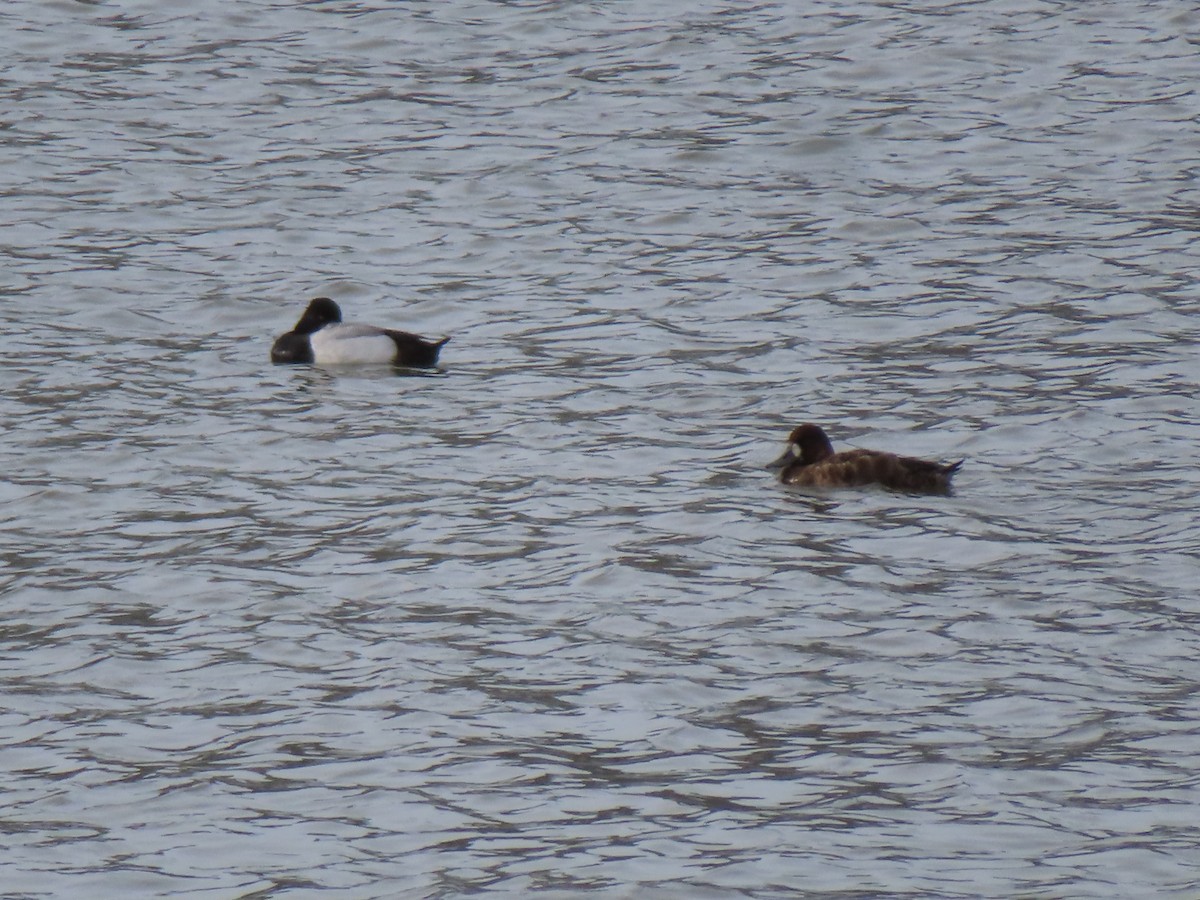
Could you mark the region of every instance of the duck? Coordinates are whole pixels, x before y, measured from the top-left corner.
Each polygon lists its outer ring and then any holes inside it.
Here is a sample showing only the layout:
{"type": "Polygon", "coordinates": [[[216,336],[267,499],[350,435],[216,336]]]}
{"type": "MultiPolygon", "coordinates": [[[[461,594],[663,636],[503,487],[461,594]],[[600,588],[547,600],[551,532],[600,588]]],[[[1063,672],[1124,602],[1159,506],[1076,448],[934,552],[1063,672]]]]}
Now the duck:
{"type": "Polygon", "coordinates": [[[271,349],[271,361],[278,364],[296,363],[325,365],[383,363],[405,367],[432,367],[436,365],[441,348],[450,338],[432,341],[407,332],[366,325],[343,323],[340,306],[328,297],[318,297],[311,301],[293,329],[277,338],[271,349]]]}
{"type": "Polygon", "coordinates": [[[769,466],[780,469],[780,481],[786,484],[814,487],[848,487],[878,484],[893,490],[917,493],[946,494],[950,492],[952,476],[963,466],[964,459],[947,464],[880,451],[863,449],[836,452],[823,428],[811,423],[805,423],[794,428],[789,435],[787,451],[769,466]]]}

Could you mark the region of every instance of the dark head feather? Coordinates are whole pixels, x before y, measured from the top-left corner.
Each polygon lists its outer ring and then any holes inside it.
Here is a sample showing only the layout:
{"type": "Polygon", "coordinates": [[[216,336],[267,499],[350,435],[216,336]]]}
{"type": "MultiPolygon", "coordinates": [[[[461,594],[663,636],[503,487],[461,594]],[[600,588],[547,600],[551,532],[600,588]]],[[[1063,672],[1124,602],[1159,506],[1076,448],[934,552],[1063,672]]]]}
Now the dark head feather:
{"type": "Polygon", "coordinates": [[[806,423],[794,428],[789,437],[789,444],[795,445],[799,452],[799,459],[806,465],[815,463],[834,455],[834,450],[830,440],[821,427],[811,423],[806,423]]]}
{"type": "Polygon", "coordinates": [[[332,299],[325,297],[320,297],[312,300],[292,331],[298,334],[312,334],[328,324],[341,322],[342,316],[340,308],[332,299]]]}

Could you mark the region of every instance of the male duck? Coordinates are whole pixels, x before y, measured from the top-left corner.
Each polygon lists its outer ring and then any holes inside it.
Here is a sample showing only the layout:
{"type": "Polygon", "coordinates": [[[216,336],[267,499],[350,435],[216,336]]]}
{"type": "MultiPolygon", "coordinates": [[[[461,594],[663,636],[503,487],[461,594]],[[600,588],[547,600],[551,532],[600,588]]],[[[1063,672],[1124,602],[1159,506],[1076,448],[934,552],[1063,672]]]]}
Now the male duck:
{"type": "Polygon", "coordinates": [[[450,338],[432,342],[410,333],[368,325],[342,324],[340,308],[332,299],[321,297],[312,300],[292,331],[281,335],[271,347],[271,360],[275,363],[313,363],[325,365],[370,363],[387,363],[395,366],[430,367],[436,365],[441,348],[450,338]]]}
{"type": "Polygon", "coordinates": [[[771,468],[781,468],[780,479],[783,483],[814,487],[838,487],[880,484],[893,490],[925,493],[948,494],[952,477],[963,464],[963,459],[949,464],[901,456],[887,452],[861,449],[835,452],[825,432],[817,425],[806,423],[797,427],[789,434],[787,451],[771,464],[771,468]]]}

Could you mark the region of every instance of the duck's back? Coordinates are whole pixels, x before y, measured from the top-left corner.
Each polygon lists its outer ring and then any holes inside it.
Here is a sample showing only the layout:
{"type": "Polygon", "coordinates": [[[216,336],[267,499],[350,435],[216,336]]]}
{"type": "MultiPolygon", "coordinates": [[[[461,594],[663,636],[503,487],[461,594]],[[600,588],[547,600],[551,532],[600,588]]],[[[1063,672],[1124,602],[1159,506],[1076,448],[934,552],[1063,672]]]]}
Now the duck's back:
{"type": "Polygon", "coordinates": [[[796,462],[783,473],[782,480],[786,483],[804,486],[825,487],[860,486],[878,482],[879,464],[877,459],[881,454],[866,450],[852,450],[834,454],[818,462],[805,465],[796,462]]]}
{"type": "Polygon", "coordinates": [[[951,476],[962,463],[948,465],[879,451],[865,450],[852,450],[835,454],[819,462],[804,466],[795,466],[785,473],[783,480],[790,484],[818,487],[848,487],[878,484],[896,490],[929,493],[942,493],[949,490],[951,476]]]}

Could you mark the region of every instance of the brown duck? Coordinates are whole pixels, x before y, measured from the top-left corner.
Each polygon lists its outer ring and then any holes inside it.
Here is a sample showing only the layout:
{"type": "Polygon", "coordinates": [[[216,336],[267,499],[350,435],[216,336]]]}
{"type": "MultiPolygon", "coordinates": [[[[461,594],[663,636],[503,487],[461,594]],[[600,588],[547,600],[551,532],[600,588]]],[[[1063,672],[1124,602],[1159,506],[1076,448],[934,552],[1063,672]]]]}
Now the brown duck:
{"type": "Polygon", "coordinates": [[[797,427],[789,434],[787,451],[771,464],[771,468],[781,468],[780,479],[783,483],[815,487],[843,487],[876,484],[898,491],[945,494],[950,491],[952,477],[962,465],[963,459],[949,464],[901,456],[888,452],[859,449],[836,453],[824,431],[817,425],[806,423],[797,427]]]}

